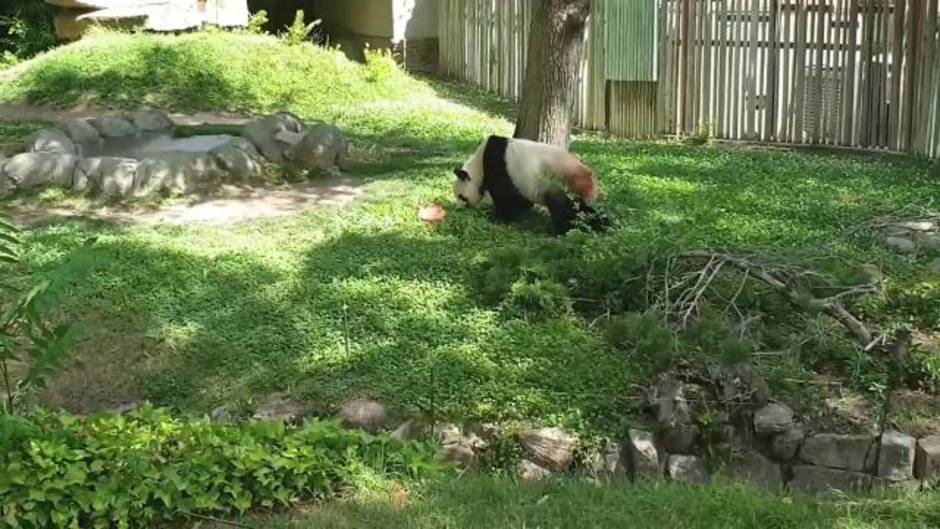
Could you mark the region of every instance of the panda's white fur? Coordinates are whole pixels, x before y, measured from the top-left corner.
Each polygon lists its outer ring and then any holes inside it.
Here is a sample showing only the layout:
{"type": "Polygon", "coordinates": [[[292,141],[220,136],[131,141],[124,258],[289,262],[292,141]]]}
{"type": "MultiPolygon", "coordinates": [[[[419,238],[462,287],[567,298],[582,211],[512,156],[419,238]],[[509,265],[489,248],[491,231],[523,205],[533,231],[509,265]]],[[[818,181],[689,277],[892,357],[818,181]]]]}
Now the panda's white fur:
{"type": "Polygon", "coordinates": [[[598,184],[593,171],[565,149],[543,143],[523,139],[489,136],[483,140],[471,157],[462,166],[453,170],[456,177],[453,188],[456,198],[467,205],[478,205],[488,193],[493,202],[493,212],[496,220],[509,221],[519,217],[536,204],[543,206],[549,211],[555,233],[564,233],[571,229],[576,219],[583,214],[591,227],[601,229],[607,225],[607,218],[592,207],[599,194],[598,184]]]}
{"type": "MultiPolygon", "coordinates": [[[[577,170],[583,166],[578,158],[560,147],[524,139],[513,138],[508,140],[504,161],[506,171],[514,186],[521,195],[534,203],[542,204],[548,191],[567,188],[565,175],[577,170]]],[[[482,201],[485,195],[481,190],[484,178],[484,153],[490,138],[484,138],[474,153],[461,167],[470,177],[466,180],[457,179],[454,183],[455,196],[463,196],[468,204],[475,205],[482,201]]],[[[591,204],[596,196],[584,196],[586,203],[591,204]]]]}

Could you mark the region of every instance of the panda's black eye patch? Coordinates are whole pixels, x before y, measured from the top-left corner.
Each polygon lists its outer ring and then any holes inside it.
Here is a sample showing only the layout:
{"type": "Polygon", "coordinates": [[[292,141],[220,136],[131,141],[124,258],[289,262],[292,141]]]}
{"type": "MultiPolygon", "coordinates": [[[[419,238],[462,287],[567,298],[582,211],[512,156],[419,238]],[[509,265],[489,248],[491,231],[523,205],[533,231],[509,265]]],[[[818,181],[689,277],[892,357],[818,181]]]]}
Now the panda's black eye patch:
{"type": "Polygon", "coordinates": [[[469,173],[463,169],[461,168],[455,168],[454,170],[454,174],[456,175],[459,180],[465,181],[469,179],[469,173]]]}
{"type": "Polygon", "coordinates": [[[470,202],[469,201],[464,195],[460,194],[458,194],[458,199],[463,202],[466,203],[470,202]]]}

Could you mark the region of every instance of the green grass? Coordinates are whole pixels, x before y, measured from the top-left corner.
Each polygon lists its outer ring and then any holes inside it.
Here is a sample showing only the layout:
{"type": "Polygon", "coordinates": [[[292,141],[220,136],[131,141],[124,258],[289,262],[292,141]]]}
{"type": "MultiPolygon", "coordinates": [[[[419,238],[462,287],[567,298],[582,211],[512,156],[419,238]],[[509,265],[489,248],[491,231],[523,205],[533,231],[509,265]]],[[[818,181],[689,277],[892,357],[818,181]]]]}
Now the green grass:
{"type": "Polygon", "coordinates": [[[389,486],[355,494],[346,500],[313,507],[291,515],[240,520],[250,527],[346,529],[519,529],[523,528],[584,529],[632,528],[741,529],[837,528],[842,529],[913,529],[935,527],[940,521],[937,493],[872,500],[860,499],[813,500],[799,497],[791,498],[734,485],[720,484],[700,488],[666,484],[626,486],[622,484],[596,485],[582,481],[566,480],[549,483],[520,483],[506,480],[471,477],[466,479],[437,481],[410,488],[389,486]]]}
{"type": "MultiPolygon", "coordinates": [[[[40,57],[17,78],[0,86],[0,99],[68,104],[86,100],[129,107],[145,102],[182,110],[229,110],[258,113],[287,107],[306,118],[337,121],[353,139],[354,151],[347,171],[367,181],[367,199],[342,211],[311,211],[293,217],[224,227],[116,227],[90,222],[69,222],[32,230],[24,268],[39,273],[65,258],[87,238],[95,235],[103,267],[71,292],[61,315],[84,323],[87,330],[74,365],[52,388],[48,401],[82,411],[138,397],[190,411],[206,411],[221,403],[252,399],[279,389],[329,405],[351,396],[374,396],[407,413],[431,410],[452,418],[553,423],[592,433],[618,433],[636,385],[647,383],[646,350],[629,354],[610,348],[592,317],[604,308],[589,306],[590,318],[579,313],[539,314],[488,301],[479,291],[477,261],[509,247],[528,253],[555,241],[542,214],[512,226],[493,224],[486,211],[450,211],[446,223],[432,228],[417,221],[416,207],[435,199],[449,199],[450,169],[465,158],[484,134],[509,131],[508,104],[454,84],[416,80],[396,71],[377,79],[368,67],[349,63],[337,53],[307,46],[287,47],[268,37],[200,33],[176,37],[113,34],[40,57]]],[[[657,142],[633,143],[580,136],[573,148],[598,171],[606,192],[606,204],[620,224],[610,235],[566,238],[572,270],[585,291],[621,294],[627,307],[638,305],[641,293],[633,287],[636,271],[662,252],[708,247],[755,250],[811,261],[830,268],[871,261],[887,268],[891,296],[872,311],[879,322],[909,321],[928,333],[940,330],[940,287],[921,261],[894,256],[869,237],[846,237],[847,231],[877,216],[932,202],[940,193],[937,164],[909,157],[840,155],[657,142]]],[[[760,366],[778,380],[802,375],[829,346],[810,342],[801,353],[811,360],[767,358],[760,366]]]]}

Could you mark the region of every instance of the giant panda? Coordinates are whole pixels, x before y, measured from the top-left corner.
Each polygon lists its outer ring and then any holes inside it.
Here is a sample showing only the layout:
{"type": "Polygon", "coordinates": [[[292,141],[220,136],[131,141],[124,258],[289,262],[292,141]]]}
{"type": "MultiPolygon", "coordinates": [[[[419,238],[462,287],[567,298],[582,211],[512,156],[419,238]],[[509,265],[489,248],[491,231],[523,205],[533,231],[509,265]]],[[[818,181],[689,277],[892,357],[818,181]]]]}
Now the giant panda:
{"type": "Polygon", "coordinates": [[[501,221],[513,221],[538,203],[549,211],[554,234],[568,233],[579,215],[583,215],[589,227],[598,231],[606,228],[610,222],[594,207],[600,191],[593,171],[572,154],[562,148],[529,140],[492,135],[484,139],[471,157],[460,167],[455,168],[453,190],[457,200],[464,205],[477,206],[488,193],[494,203],[494,216],[501,221]]]}

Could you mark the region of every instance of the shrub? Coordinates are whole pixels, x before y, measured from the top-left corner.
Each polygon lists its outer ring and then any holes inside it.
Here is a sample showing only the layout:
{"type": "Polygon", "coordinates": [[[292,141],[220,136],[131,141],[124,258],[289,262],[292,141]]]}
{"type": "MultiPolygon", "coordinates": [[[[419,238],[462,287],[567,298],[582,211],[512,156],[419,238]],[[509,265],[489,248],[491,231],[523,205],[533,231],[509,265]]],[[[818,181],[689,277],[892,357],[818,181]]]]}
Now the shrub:
{"type": "Polygon", "coordinates": [[[7,65],[33,56],[54,46],[56,41],[52,19],[51,7],[41,2],[15,0],[0,7],[0,66],[7,65]]]}
{"type": "Polygon", "coordinates": [[[304,10],[298,10],[295,14],[295,18],[292,24],[286,27],[282,37],[285,43],[289,45],[298,45],[310,41],[315,29],[321,22],[321,20],[315,20],[309,24],[304,21],[304,10]]]}
{"type": "Polygon", "coordinates": [[[246,29],[250,33],[259,35],[267,33],[264,28],[270,21],[267,11],[263,10],[260,10],[250,15],[246,29]]]}
{"type": "Polygon", "coordinates": [[[366,80],[371,83],[380,83],[385,82],[392,77],[398,68],[393,52],[387,49],[372,50],[370,47],[364,51],[367,71],[366,80]]]}
{"type": "Polygon", "coordinates": [[[360,465],[393,475],[420,474],[436,469],[429,449],[423,445],[341,429],[336,423],[315,421],[295,430],[278,423],[220,424],[202,420],[182,420],[163,410],[146,406],[126,416],[104,415],[84,419],[62,413],[0,419],[0,516],[14,527],[116,527],[145,526],[194,513],[225,515],[244,512],[253,507],[287,506],[298,500],[328,497],[351,478],[351,469],[360,465]]]}

